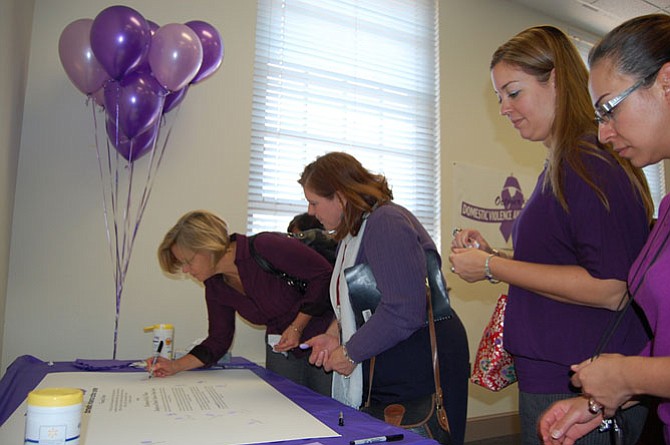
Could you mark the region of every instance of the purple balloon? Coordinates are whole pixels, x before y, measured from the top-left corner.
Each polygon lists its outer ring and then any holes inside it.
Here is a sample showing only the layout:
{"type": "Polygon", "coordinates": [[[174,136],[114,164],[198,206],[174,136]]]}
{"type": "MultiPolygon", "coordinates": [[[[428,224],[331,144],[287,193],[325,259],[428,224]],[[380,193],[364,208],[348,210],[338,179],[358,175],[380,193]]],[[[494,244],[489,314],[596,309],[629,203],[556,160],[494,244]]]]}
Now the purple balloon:
{"type": "Polygon", "coordinates": [[[165,100],[162,113],[165,114],[169,112],[182,102],[186,95],[189,85],[177,91],[169,93],[165,98],[165,100]]]}
{"type": "Polygon", "coordinates": [[[187,86],[197,73],[202,63],[203,55],[202,45],[197,35],[192,29],[185,25],[174,23],[162,26],[158,29],[153,37],[149,54],[149,64],[154,75],[161,85],[170,91],[177,91],[187,86]]]}
{"type": "Polygon", "coordinates": [[[90,31],[93,23],[93,19],[78,19],[66,26],[60,35],[58,48],[61,62],[71,82],[84,94],[88,95],[100,89],[109,76],[103,67],[92,53],[90,41],[90,31]]]}
{"type": "Polygon", "coordinates": [[[107,114],[123,132],[126,136],[130,139],[143,132],[158,120],[161,114],[166,93],[150,73],[136,71],[128,74],[119,81],[110,81],[105,86],[104,100],[107,114]]]}
{"type": "Polygon", "coordinates": [[[151,33],[149,24],[140,13],[129,7],[117,5],[106,8],[97,15],[93,22],[90,34],[90,38],[92,50],[98,60],[112,78],[118,80],[131,71],[138,65],[148,52],[151,41],[151,33]]]}
{"type": "Polygon", "coordinates": [[[213,26],[206,22],[196,20],[185,23],[185,25],[191,28],[197,35],[202,44],[203,52],[203,59],[202,64],[197,74],[191,82],[191,84],[195,84],[209,77],[217,71],[221,64],[224,56],[224,47],[219,32],[213,26]]]}
{"type": "Polygon", "coordinates": [[[131,139],[127,138],[122,131],[118,130],[112,119],[106,118],[106,129],[109,140],[118,152],[128,161],[132,162],[140,158],[152,150],[157,140],[159,125],[159,121],[141,133],[131,139]]]}
{"type": "MultiPolygon", "coordinates": [[[[150,49],[150,44],[149,49],[144,55],[141,60],[138,64],[135,70],[140,71],[146,71],[150,73],[151,69],[149,65],[148,56],[150,49]]],[[[160,26],[151,20],[147,20],[150,30],[151,35],[152,39],[156,31],[160,26]]]]}

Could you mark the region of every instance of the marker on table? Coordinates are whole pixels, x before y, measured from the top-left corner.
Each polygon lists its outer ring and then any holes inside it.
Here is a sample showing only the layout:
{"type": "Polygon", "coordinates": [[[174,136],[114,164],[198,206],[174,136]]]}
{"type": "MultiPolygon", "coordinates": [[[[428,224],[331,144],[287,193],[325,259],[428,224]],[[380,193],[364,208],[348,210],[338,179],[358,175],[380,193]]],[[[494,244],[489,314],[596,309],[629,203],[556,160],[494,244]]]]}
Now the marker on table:
{"type": "Polygon", "coordinates": [[[341,411],[339,412],[338,425],[340,426],[344,426],[344,421],[343,412],[341,411]]]}
{"type": "Polygon", "coordinates": [[[149,380],[153,377],[155,364],[162,351],[163,346],[164,342],[161,340],[158,345],[157,349],[154,355],[152,360],[151,365],[149,376],[149,380]]]}
{"type": "Polygon", "coordinates": [[[354,440],[350,441],[350,445],[362,445],[376,443],[385,442],[398,441],[404,438],[404,434],[397,434],[393,435],[381,436],[363,439],[354,440]]]}

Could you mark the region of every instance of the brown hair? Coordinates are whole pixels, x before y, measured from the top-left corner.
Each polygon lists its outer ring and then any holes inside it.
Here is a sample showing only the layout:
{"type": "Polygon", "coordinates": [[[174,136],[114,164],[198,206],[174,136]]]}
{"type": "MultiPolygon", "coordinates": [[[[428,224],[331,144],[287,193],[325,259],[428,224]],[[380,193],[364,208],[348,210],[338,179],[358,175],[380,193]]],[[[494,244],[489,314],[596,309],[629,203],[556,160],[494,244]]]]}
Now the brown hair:
{"type": "Polygon", "coordinates": [[[564,194],[563,164],[567,163],[595,192],[605,207],[609,210],[609,202],[600,186],[593,181],[583,162],[581,155],[585,153],[605,159],[602,152],[609,152],[624,169],[631,183],[641,197],[650,219],[653,212],[653,205],[647,183],[642,170],[633,166],[628,160],[620,158],[609,146],[589,142],[590,139],[597,140],[598,127],[594,120],[594,111],[588,89],[588,71],[575,46],[562,31],[552,26],[545,25],[527,28],[502,45],[494,52],[490,64],[490,69],[503,62],[520,69],[543,83],[548,82],[553,70],[556,93],[556,105],[555,116],[550,135],[552,145],[549,155],[544,187],[549,187],[563,208],[569,210],[564,194]]]}
{"type": "Polygon", "coordinates": [[[204,251],[211,254],[214,265],[223,257],[230,244],[230,240],[227,225],[224,220],[210,212],[203,210],[196,210],[184,214],[178,221],[166,234],[158,249],[158,258],[161,269],[166,272],[172,274],[178,273],[181,263],[172,252],[172,247],[176,245],[180,248],[193,251],[204,251]]]}
{"type": "Polygon", "coordinates": [[[305,167],[298,181],[301,185],[321,197],[329,199],[340,199],[345,202],[342,221],[335,231],[334,236],[335,240],[341,240],[348,234],[357,235],[363,222],[364,215],[372,211],[375,206],[382,205],[392,201],[393,196],[385,177],[379,174],[374,174],[365,169],[357,159],[345,152],[331,152],[319,157],[305,167]]]}
{"type": "Polygon", "coordinates": [[[609,60],[621,74],[633,76],[638,79],[647,79],[646,86],[651,85],[655,79],[655,75],[665,63],[670,62],[670,47],[667,42],[670,37],[670,16],[663,14],[650,14],[631,19],[618,26],[611,31],[596,45],[591,50],[589,56],[589,64],[591,68],[603,59],[609,60]]]}

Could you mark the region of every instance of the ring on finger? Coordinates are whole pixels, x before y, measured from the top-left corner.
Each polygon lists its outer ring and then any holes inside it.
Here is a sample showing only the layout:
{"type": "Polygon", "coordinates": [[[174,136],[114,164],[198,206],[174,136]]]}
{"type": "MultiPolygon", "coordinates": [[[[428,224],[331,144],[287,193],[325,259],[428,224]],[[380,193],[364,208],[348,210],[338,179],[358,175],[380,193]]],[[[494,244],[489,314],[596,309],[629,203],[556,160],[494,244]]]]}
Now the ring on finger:
{"type": "Polygon", "coordinates": [[[597,414],[603,409],[603,405],[602,405],[598,403],[592,398],[590,398],[588,402],[588,408],[589,412],[593,414],[597,414]]]}
{"type": "Polygon", "coordinates": [[[452,237],[455,237],[458,232],[462,231],[462,229],[457,227],[452,230],[452,237]]]}

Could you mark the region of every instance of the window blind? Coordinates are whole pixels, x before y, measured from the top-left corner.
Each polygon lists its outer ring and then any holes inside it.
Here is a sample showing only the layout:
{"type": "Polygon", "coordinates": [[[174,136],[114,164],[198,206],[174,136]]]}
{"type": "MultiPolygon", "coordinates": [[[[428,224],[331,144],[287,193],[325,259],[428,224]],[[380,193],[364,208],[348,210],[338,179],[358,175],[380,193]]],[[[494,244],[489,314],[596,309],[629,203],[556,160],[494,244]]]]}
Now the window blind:
{"type": "Polygon", "coordinates": [[[644,166],[643,170],[647,179],[654,204],[655,211],[654,212],[654,217],[658,217],[659,206],[666,193],[665,182],[665,173],[663,160],[659,162],[645,167],[644,166]]]}
{"type": "Polygon", "coordinates": [[[248,231],[284,230],[293,216],[306,210],[307,206],[301,186],[296,182],[305,165],[328,151],[345,151],[356,157],[368,170],[385,175],[393,191],[395,201],[411,210],[420,220],[439,245],[440,207],[438,85],[438,51],[437,2],[433,0],[258,0],[254,78],[251,158],[248,198],[248,231]]]}

